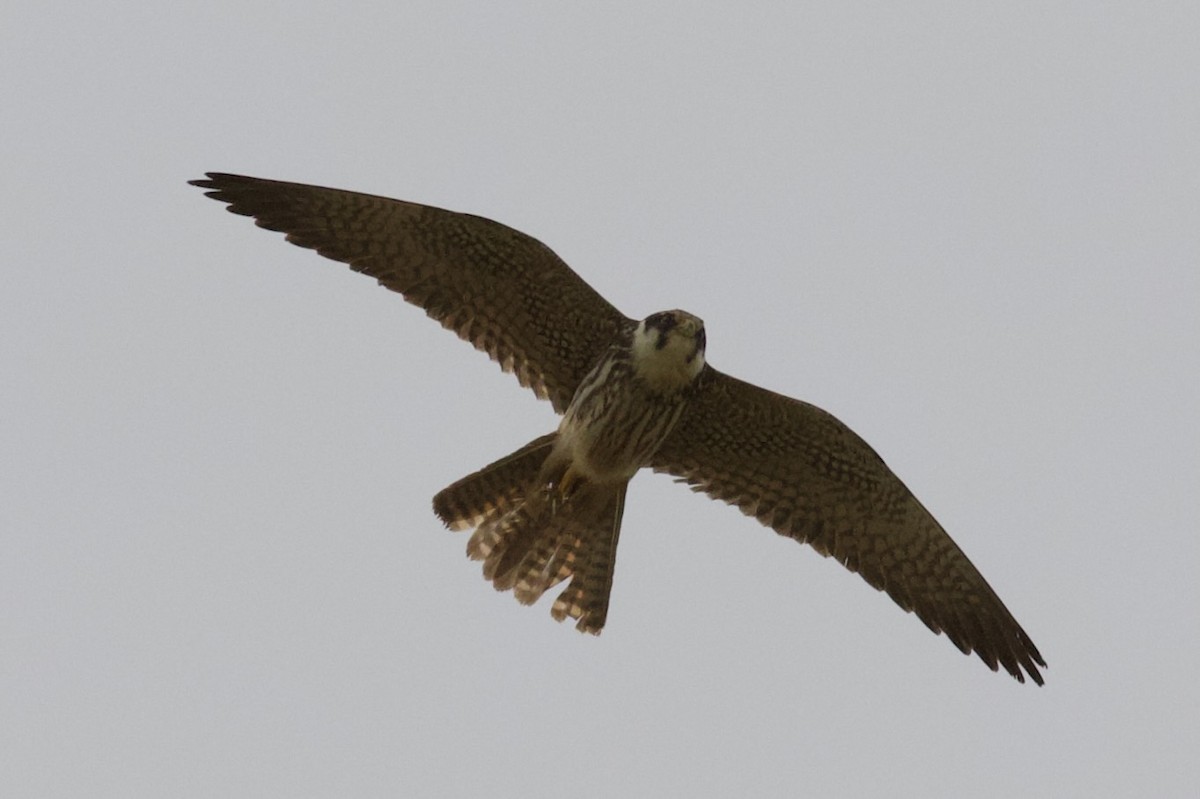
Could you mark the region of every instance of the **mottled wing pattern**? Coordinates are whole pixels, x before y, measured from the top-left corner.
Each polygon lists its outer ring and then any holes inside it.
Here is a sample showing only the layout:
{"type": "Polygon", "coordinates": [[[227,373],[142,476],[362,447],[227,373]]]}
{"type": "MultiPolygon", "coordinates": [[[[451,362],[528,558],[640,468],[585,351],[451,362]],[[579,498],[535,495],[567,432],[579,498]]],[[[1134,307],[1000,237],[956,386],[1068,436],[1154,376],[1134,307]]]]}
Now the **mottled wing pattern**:
{"type": "Polygon", "coordinates": [[[214,199],[227,203],[231,212],[256,218],[258,226],[287,234],[288,240],[371,276],[492,357],[540,397],[549,399],[559,413],[564,412],[580,381],[627,320],[540,241],[489,219],[361,193],[219,173],[208,173],[208,179],[192,181],[214,199]]]}
{"type": "Polygon", "coordinates": [[[932,631],[943,633],[966,654],[973,651],[994,670],[1001,666],[1023,683],[1023,668],[1038,685],[1044,682],[1037,665],[1046,666],[1036,647],[975,567],[930,514],[863,440],[831,415],[814,406],[762,389],[707,367],[695,383],[696,394],[652,462],[653,469],[677,476],[697,490],[736,506],[765,525],[837,559],[876,588],[887,592],[903,609],[915,612],[932,631]]]}

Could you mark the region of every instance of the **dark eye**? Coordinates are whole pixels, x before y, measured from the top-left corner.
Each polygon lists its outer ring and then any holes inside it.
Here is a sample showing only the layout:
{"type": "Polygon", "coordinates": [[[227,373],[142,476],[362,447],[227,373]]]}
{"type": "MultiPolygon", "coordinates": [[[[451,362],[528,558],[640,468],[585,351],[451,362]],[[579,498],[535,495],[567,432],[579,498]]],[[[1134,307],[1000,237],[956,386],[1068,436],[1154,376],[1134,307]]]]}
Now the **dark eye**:
{"type": "Polygon", "coordinates": [[[695,338],[697,345],[698,350],[704,350],[706,347],[706,333],[704,328],[701,328],[695,338]]]}
{"type": "Polygon", "coordinates": [[[659,312],[647,317],[645,324],[647,328],[655,328],[664,333],[675,327],[677,323],[673,315],[669,312],[659,312]]]}

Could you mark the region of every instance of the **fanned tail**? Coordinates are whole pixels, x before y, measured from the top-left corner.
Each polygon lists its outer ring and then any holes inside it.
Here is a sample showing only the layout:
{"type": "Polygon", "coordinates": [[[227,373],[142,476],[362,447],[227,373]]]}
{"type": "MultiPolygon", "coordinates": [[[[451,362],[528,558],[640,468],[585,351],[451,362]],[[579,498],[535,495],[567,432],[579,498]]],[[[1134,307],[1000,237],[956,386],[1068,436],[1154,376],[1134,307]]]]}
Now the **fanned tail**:
{"type": "Polygon", "coordinates": [[[434,512],[451,530],[462,530],[476,527],[515,508],[523,501],[525,490],[536,480],[539,470],[552,449],[557,433],[552,433],[538,438],[516,451],[461,479],[439,492],[433,499],[434,512]]]}
{"type": "Polygon", "coordinates": [[[452,484],[433,499],[436,513],[452,529],[476,528],[466,548],[469,558],[484,561],[483,574],[500,591],[512,590],[522,604],[533,604],[548,590],[570,577],[571,581],[550,608],[554,619],[575,618],[578,630],[598,634],[605,625],[627,483],[598,484],[577,478],[565,492],[561,476],[543,468],[555,439],[554,434],[541,437],[512,454],[452,484]]]}
{"type": "Polygon", "coordinates": [[[577,620],[576,626],[580,631],[598,634],[605,623],[614,572],[616,554],[627,486],[627,482],[614,486],[604,486],[593,499],[596,514],[570,513],[572,526],[578,525],[571,557],[571,563],[574,576],[567,588],[557,597],[551,609],[551,615],[559,622],[569,616],[577,620]]]}

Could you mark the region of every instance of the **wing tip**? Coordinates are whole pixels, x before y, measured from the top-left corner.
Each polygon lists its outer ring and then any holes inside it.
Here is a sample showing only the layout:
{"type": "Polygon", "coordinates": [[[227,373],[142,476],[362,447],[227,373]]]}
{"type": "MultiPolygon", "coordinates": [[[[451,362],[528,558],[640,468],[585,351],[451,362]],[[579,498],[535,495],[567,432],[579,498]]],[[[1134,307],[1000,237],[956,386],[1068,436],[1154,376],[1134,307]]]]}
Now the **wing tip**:
{"type": "Polygon", "coordinates": [[[239,194],[243,196],[248,185],[258,180],[256,179],[234,174],[218,172],[205,172],[206,177],[202,179],[195,179],[187,181],[188,185],[194,186],[205,190],[205,196],[228,205],[227,210],[233,213],[254,217],[254,213],[240,209],[237,205],[239,194]]]}
{"type": "Polygon", "coordinates": [[[244,180],[249,179],[242,176],[229,173],[217,172],[205,172],[205,178],[188,180],[188,185],[206,189],[219,189],[228,184],[239,179],[244,180]]]}
{"type": "Polygon", "coordinates": [[[999,646],[989,645],[969,647],[964,651],[969,655],[972,650],[992,670],[997,672],[1002,668],[1019,683],[1024,684],[1027,677],[1039,687],[1046,683],[1040,669],[1048,668],[1047,663],[1024,631],[1018,628],[1015,637],[1009,641],[1007,646],[999,646]]]}

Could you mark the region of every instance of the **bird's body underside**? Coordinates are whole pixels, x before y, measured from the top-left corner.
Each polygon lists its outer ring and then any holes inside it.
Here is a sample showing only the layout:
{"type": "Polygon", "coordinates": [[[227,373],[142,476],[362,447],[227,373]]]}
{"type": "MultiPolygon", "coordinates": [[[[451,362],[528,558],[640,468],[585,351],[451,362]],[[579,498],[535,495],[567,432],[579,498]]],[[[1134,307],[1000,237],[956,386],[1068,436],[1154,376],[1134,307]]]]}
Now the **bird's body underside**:
{"type": "Polygon", "coordinates": [[[704,365],[703,322],[681,310],[652,315],[608,349],[581,382],[556,431],[439,493],[434,499],[434,510],[451,529],[475,529],[467,548],[471,558],[484,561],[484,574],[499,590],[513,589],[518,600],[529,605],[547,590],[570,576],[572,581],[551,607],[555,618],[573,617],[581,631],[599,633],[605,622],[626,489],[632,476],[650,461],[686,406],[689,387],[704,365]]]}
{"type": "Polygon", "coordinates": [[[236,213],[253,216],[259,225],[374,277],[485,352],[563,415],[559,428],[437,493],[434,511],[452,529],[472,530],[467,554],[484,563],[484,576],[528,605],[562,582],[570,580],[551,606],[555,619],[575,618],[578,629],[597,634],[605,624],[626,490],[634,474],[645,466],[666,473],[843,563],[967,653],[974,651],[989,666],[1041,684],[1043,660],[1035,646],[961,550],[870,447],[838,420],[816,407],[739,381],[706,364],[704,323],[684,311],[658,312],[638,322],[619,313],[539,241],[490,220],[371,195],[211,172],[206,180],[192,181],[236,213]]]}

